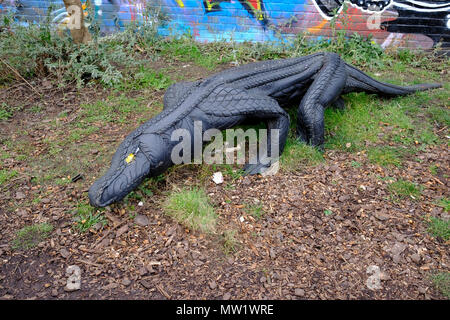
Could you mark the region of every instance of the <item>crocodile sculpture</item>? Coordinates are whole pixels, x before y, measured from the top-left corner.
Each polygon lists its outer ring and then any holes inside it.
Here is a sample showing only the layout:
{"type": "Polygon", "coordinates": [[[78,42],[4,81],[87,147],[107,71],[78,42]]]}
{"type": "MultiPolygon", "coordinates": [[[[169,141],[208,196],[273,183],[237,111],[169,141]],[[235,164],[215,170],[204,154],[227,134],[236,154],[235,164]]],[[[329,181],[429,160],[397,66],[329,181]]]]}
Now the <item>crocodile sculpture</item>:
{"type": "MultiPolygon", "coordinates": [[[[308,56],[252,63],[227,70],[214,75],[201,81],[176,83],[168,88],[164,97],[164,108],[162,112],[139,127],[125,138],[113,156],[110,169],[92,185],[89,191],[90,203],[95,206],[103,207],[120,200],[139,185],[145,177],[159,175],[174,164],[171,158],[171,151],[178,142],[171,141],[171,135],[174,130],[182,128],[192,133],[194,129],[194,121],[201,121],[203,131],[212,128],[223,130],[241,124],[245,121],[255,119],[266,123],[268,129],[278,129],[277,143],[281,154],[288,135],[290,123],[289,116],[282,107],[299,103],[297,114],[297,134],[299,139],[314,146],[322,146],[324,139],[324,109],[329,106],[344,107],[341,95],[352,92],[366,92],[389,96],[405,95],[417,91],[440,87],[440,84],[424,84],[404,87],[377,81],[356,68],[344,62],[337,54],[320,52],[308,56]]],[[[272,163],[260,162],[246,165],[245,171],[249,174],[263,173],[272,163]]],[[[268,146],[271,140],[269,130],[268,146]]]]}

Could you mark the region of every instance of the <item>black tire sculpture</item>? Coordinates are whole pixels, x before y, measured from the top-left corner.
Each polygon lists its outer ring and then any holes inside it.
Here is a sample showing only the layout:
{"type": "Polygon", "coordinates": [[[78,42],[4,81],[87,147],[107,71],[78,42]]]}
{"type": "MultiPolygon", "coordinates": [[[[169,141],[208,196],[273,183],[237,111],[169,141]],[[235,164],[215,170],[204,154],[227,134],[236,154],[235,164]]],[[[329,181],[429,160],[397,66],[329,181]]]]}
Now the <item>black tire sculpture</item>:
{"type": "MultiPolygon", "coordinates": [[[[182,128],[193,134],[194,121],[201,121],[203,131],[212,128],[222,130],[241,124],[246,120],[255,119],[265,122],[268,128],[279,129],[278,144],[281,155],[289,132],[289,116],[280,106],[288,105],[300,101],[297,120],[297,133],[299,139],[315,146],[322,146],[324,141],[324,109],[331,105],[343,107],[343,101],[339,96],[352,92],[365,92],[388,96],[404,95],[419,91],[440,87],[440,84],[424,84],[404,87],[376,81],[358,69],[344,62],[336,53],[318,53],[307,56],[288,59],[258,62],[226,70],[201,81],[176,83],[169,88],[164,97],[164,110],[159,114],[142,125],[133,132],[121,143],[112,160],[111,166],[107,173],[93,184],[89,191],[90,203],[94,206],[103,207],[120,200],[139,185],[145,177],[159,175],[172,165],[171,152],[177,142],[171,140],[171,135],[174,130],[182,128]]],[[[245,171],[249,174],[263,173],[272,163],[260,163],[245,166],[245,171]]]]}

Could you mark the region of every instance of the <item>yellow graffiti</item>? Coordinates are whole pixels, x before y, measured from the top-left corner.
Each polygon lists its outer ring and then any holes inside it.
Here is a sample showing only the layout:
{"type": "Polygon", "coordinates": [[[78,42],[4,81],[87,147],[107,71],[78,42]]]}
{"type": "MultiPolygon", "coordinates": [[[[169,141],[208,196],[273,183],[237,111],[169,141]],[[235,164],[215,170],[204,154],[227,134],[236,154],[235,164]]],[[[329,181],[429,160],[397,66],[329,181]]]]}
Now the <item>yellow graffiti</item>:
{"type": "Polygon", "coordinates": [[[176,0],[176,1],[181,8],[184,8],[184,4],[182,0],[176,0]]]}
{"type": "Polygon", "coordinates": [[[324,19],[318,26],[316,26],[308,28],[308,32],[314,33],[318,32],[325,26],[328,21],[324,19]]]}
{"type": "Polygon", "coordinates": [[[219,4],[214,2],[208,1],[206,1],[206,3],[208,7],[208,11],[212,11],[213,7],[216,5],[217,5],[219,4]]]}
{"type": "MultiPolygon", "coordinates": [[[[240,0],[240,3],[243,4],[245,3],[247,7],[246,7],[249,12],[250,10],[257,20],[264,21],[265,19],[265,14],[262,9],[262,1],[260,0],[253,1],[245,0],[240,0]]],[[[225,1],[227,0],[205,0],[203,2],[206,7],[206,12],[210,12],[214,11],[215,7],[219,6],[221,2],[225,1]]],[[[179,6],[179,7],[184,8],[185,6],[182,0],[175,0],[179,6]]]]}
{"type": "MultiPolygon", "coordinates": [[[[255,16],[257,20],[264,20],[264,13],[262,12],[261,5],[261,1],[256,1],[256,3],[255,16]]],[[[250,3],[248,4],[253,7],[254,4],[252,2],[248,1],[246,1],[250,3]]]]}

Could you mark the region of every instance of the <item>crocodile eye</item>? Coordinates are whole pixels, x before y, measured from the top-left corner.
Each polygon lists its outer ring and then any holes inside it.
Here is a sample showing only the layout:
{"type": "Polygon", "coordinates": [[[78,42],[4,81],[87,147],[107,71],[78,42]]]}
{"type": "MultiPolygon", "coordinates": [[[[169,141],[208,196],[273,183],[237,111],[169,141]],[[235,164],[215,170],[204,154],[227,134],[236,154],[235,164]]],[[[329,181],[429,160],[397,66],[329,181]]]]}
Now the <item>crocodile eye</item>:
{"type": "Polygon", "coordinates": [[[128,165],[131,161],[132,162],[135,157],[136,156],[132,153],[130,153],[125,160],[125,161],[128,165]]]}
{"type": "Polygon", "coordinates": [[[138,146],[134,153],[130,153],[125,159],[125,162],[128,164],[132,162],[136,156],[136,155],[140,150],[140,149],[138,146]]]}

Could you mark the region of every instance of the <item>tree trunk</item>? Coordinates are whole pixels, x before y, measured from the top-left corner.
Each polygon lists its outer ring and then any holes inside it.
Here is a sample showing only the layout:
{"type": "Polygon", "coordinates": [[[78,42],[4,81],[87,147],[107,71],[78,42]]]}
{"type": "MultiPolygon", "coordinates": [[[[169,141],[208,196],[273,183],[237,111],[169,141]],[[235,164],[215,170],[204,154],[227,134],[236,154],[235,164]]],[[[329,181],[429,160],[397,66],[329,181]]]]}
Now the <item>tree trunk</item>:
{"type": "Polygon", "coordinates": [[[71,33],[72,38],[75,43],[88,43],[92,38],[84,22],[84,17],[82,5],[81,0],[63,0],[69,17],[68,27],[71,33]]]}

